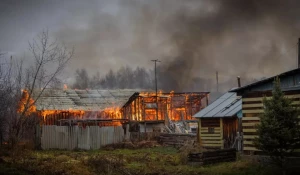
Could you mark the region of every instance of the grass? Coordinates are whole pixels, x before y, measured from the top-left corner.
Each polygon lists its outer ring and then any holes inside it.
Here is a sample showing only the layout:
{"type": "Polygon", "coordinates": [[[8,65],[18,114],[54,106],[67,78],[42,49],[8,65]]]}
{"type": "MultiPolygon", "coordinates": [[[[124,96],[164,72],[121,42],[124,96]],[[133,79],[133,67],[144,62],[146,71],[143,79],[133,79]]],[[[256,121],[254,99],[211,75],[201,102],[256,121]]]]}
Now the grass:
{"type": "Polygon", "coordinates": [[[36,151],[23,150],[15,152],[0,151],[0,165],[0,174],[15,174],[19,175],[36,174],[58,174],[73,175],[114,174],[129,174],[133,175],[144,174],[156,174],[160,175],[169,174],[208,174],[206,175],[219,174],[233,175],[242,174],[254,174],[256,175],[271,174],[275,175],[277,173],[272,172],[272,168],[260,165],[256,163],[245,160],[240,160],[236,162],[223,163],[215,165],[205,166],[188,165],[182,162],[177,149],[169,147],[153,147],[155,148],[131,149],[99,150],[89,151],[66,151],[58,150],[36,151]]]}

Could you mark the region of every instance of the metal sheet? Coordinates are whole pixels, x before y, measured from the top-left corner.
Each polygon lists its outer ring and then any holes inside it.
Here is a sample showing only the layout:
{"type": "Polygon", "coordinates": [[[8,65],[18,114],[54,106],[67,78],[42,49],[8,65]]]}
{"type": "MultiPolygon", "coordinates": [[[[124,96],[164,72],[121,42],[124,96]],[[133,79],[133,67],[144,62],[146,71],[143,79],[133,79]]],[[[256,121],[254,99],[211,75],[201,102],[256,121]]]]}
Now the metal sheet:
{"type": "MultiPolygon", "coordinates": [[[[134,89],[102,90],[66,90],[60,89],[62,90],[45,89],[41,96],[39,98],[36,103],[37,110],[67,110],[71,109],[84,110],[102,110],[109,107],[117,107],[121,108],[135,92],[140,92],[146,90],[138,89],[134,89]]],[[[37,98],[37,97],[41,91],[37,90],[34,93],[33,99],[37,98]]]]}
{"type": "Polygon", "coordinates": [[[241,98],[236,96],[236,93],[231,92],[227,92],[217,99],[212,103],[202,110],[194,115],[193,117],[199,118],[214,117],[228,117],[233,116],[241,110],[242,110],[242,102],[241,98]]]}
{"type": "Polygon", "coordinates": [[[124,139],[125,135],[122,126],[101,127],[95,126],[88,126],[84,128],[76,126],[65,126],[43,125],[42,128],[41,145],[42,149],[63,149],[72,150],[77,148],[87,150],[94,149],[98,149],[106,145],[117,143],[121,143],[124,139]]]}

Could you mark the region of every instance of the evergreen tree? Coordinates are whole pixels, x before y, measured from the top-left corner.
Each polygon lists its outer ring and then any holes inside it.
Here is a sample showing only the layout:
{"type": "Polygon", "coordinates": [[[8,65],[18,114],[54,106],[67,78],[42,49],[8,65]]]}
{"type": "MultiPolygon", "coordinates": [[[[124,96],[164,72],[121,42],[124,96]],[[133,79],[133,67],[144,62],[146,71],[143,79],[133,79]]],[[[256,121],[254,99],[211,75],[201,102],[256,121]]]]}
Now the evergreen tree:
{"type": "Polygon", "coordinates": [[[280,81],[277,77],[274,82],[274,87],[272,92],[272,96],[270,99],[264,98],[263,100],[264,108],[264,112],[260,119],[261,123],[257,125],[258,133],[259,137],[254,140],[254,144],[257,149],[261,150],[269,155],[274,162],[284,170],[286,166],[286,157],[292,154],[295,149],[299,148],[300,140],[299,141],[300,135],[299,119],[298,117],[299,113],[297,108],[294,106],[292,106],[292,101],[285,97],[280,87],[280,81]]]}

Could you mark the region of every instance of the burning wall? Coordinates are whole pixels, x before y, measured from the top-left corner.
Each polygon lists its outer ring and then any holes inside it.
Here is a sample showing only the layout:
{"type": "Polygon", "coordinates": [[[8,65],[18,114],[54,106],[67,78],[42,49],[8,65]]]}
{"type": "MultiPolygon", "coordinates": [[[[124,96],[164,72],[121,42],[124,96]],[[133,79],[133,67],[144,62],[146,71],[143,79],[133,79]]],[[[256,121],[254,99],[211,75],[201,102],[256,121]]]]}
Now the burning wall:
{"type": "MultiPolygon", "coordinates": [[[[171,120],[175,121],[182,120],[193,120],[192,116],[206,106],[208,101],[208,93],[204,92],[178,93],[173,92],[167,93],[159,92],[156,97],[156,93],[152,91],[132,90],[67,90],[69,89],[60,90],[46,89],[33,106],[36,111],[30,111],[35,112],[41,117],[43,124],[50,125],[56,125],[65,122],[70,120],[79,122],[80,121],[90,122],[92,120],[100,122],[102,120],[103,122],[116,120],[143,121],[158,121],[171,120]]],[[[22,101],[23,101],[27,98],[25,90],[22,101]]]]}
{"type": "Polygon", "coordinates": [[[133,95],[130,100],[126,103],[122,109],[123,117],[131,121],[156,121],[171,120],[175,121],[184,120],[192,120],[194,114],[202,109],[207,105],[208,101],[208,93],[204,92],[179,93],[169,92],[171,93],[165,93],[159,92],[156,97],[156,93],[141,92],[133,95]]]}

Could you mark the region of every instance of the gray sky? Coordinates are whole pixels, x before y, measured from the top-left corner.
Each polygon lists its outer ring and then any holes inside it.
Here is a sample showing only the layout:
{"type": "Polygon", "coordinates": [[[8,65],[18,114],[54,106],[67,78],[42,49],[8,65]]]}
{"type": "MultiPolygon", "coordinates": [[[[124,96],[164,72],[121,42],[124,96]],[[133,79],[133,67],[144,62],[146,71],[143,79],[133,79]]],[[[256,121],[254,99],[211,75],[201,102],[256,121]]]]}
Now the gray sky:
{"type": "Polygon", "coordinates": [[[263,76],[267,77],[296,67],[297,49],[296,45],[300,32],[299,28],[300,2],[295,0],[266,0],[262,1],[247,0],[116,0],[0,0],[0,50],[19,58],[26,54],[28,43],[31,39],[44,29],[48,28],[51,36],[63,42],[70,47],[75,47],[75,56],[64,73],[65,78],[70,78],[77,68],[85,68],[91,73],[98,71],[103,75],[110,69],[117,69],[122,66],[128,65],[132,67],[140,66],[148,68],[153,68],[151,59],[160,59],[165,70],[172,76],[180,76],[181,84],[189,84],[190,77],[203,77],[209,79],[214,79],[216,71],[219,71],[220,81],[226,81],[237,76],[258,78],[263,76]]]}

